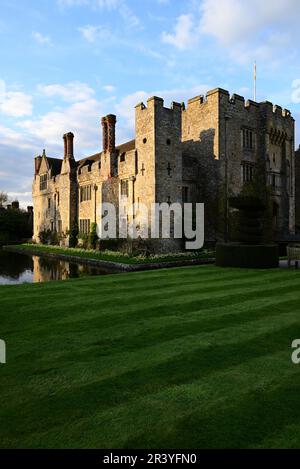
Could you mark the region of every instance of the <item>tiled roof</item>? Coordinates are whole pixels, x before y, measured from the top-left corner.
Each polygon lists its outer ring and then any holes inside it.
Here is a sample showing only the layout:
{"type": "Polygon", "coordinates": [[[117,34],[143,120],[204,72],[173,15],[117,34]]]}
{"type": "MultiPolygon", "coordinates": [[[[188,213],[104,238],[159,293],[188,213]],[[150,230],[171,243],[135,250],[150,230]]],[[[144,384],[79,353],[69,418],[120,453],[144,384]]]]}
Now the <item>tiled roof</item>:
{"type": "Polygon", "coordinates": [[[53,158],[47,157],[47,160],[53,176],[56,176],[60,174],[61,173],[62,161],[62,160],[57,158],[53,158]]]}
{"type": "Polygon", "coordinates": [[[135,140],[132,140],[116,147],[117,150],[121,153],[127,152],[131,151],[135,149],[135,140]]]}
{"type": "MultiPolygon", "coordinates": [[[[80,160],[77,163],[78,167],[82,167],[87,164],[93,163],[99,161],[101,158],[102,152],[100,152],[80,160]]],[[[120,153],[128,152],[135,149],[135,140],[132,140],[127,142],[116,147],[116,150],[120,153]]]]}

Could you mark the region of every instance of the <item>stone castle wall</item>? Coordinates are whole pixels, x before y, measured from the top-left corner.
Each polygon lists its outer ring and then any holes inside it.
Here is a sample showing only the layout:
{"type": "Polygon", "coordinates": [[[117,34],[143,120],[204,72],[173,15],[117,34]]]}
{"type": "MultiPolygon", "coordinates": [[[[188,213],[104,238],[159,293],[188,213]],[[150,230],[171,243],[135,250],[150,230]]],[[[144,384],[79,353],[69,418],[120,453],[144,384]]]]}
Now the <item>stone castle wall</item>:
{"type": "MultiPolygon", "coordinates": [[[[76,163],[73,152],[73,134],[64,135],[65,149],[64,158],[61,162],[61,169],[57,172],[58,161],[54,163],[46,155],[37,158],[33,191],[35,210],[34,235],[36,240],[41,229],[52,229],[60,221],[62,231],[68,231],[73,224],[82,220],[89,220],[90,224],[100,222],[102,202],[110,202],[114,204],[124,220],[131,221],[132,217],[129,207],[136,203],[135,222],[139,228],[144,222],[139,207],[142,203],[148,208],[150,225],[150,209],[152,203],[204,202],[206,211],[205,224],[206,240],[214,240],[222,235],[222,206],[226,176],[228,181],[228,196],[239,193],[244,185],[245,168],[252,168],[260,158],[264,161],[274,204],[274,217],[281,232],[295,231],[295,190],[294,121],[289,112],[269,103],[255,103],[237,95],[230,96],[226,90],[216,89],[209,92],[205,97],[199,96],[188,101],[187,105],[175,103],[168,109],[161,98],[151,97],[146,104],[140,103],[135,107],[135,141],[115,147],[115,116],[110,115],[102,119],[103,135],[103,152],[76,163]],[[40,176],[48,174],[48,189],[40,192],[40,176]],[[90,197],[87,201],[80,198],[81,189],[90,185],[90,197]],[[251,135],[251,145],[245,147],[245,134],[249,140],[251,135]],[[127,203],[122,204],[125,195],[127,203]],[[50,165],[56,166],[56,172],[50,165]]],[[[179,248],[179,243],[167,241],[163,244],[167,250],[179,248]]]]}

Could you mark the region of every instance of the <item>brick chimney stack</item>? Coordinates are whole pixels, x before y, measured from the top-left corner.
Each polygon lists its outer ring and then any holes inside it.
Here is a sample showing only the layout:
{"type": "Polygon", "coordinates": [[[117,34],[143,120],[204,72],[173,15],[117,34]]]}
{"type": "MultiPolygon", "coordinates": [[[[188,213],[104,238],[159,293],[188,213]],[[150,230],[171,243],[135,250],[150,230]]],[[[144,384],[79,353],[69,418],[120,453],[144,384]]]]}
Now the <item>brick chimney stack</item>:
{"type": "Polygon", "coordinates": [[[115,150],[116,130],[116,123],[117,121],[116,116],[111,114],[107,116],[108,128],[108,151],[110,152],[114,152],[115,150]]]}
{"type": "Polygon", "coordinates": [[[102,122],[102,126],[103,144],[103,151],[106,152],[108,148],[108,127],[107,118],[105,117],[103,117],[101,121],[102,122]]]}
{"type": "Polygon", "coordinates": [[[42,159],[42,157],[41,156],[37,156],[35,159],[35,175],[37,175],[39,171],[41,165],[42,159]]]}
{"type": "Polygon", "coordinates": [[[115,115],[111,114],[103,118],[102,117],[103,137],[103,149],[105,152],[107,151],[111,153],[115,151],[115,143],[116,137],[115,139],[116,131],[116,124],[117,120],[115,115]]]}
{"type": "Polygon", "coordinates": [[[65,158],[70,159],[74,159],[74,134],[70,132],[64,135],[65,149],[65,158]]]}
{"type": "Polygon", "coordinates": [[[64,158],[68,157],[67,156],[67,135],[65,134],[63,135],[64,147],[64,158]]]}

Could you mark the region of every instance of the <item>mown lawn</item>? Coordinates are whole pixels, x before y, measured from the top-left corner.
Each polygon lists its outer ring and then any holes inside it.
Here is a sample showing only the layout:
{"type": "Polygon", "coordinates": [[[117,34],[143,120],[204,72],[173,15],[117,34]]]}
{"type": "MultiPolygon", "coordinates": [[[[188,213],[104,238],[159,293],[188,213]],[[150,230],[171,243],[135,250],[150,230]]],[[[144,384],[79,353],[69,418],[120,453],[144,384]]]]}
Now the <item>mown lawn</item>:
{"type": "Polygon", "coordinates": [[[210,265],[152,272],[135,273],[42,284],[0,288],[0,338],[7,341],[7,365],[0,365],[0,447],[73,448],[191,448],[300,447],[300,367],[291,363],[291,342],[300,336],[300,272],[292,270],[256,271],[220,269],[210,265]]]}

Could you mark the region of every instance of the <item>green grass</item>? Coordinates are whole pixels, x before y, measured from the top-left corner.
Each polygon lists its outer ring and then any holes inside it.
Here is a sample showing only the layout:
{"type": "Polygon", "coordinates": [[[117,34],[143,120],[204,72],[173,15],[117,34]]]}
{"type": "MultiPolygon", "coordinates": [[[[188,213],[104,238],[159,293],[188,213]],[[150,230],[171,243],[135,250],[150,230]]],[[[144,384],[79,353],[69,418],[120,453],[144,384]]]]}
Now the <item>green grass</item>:
{"type": "Polygon", "coordinates": [[[300,272],[292,270],[257,271],[222,269],[211,266],[203,266],[90,278],[61,282],[0,288],[0,337],[7,342],[8,364],[0,366],[0,446],[8,448],[78,448],[247,448],[300,447],[300,408],[299,403],[300,367],[291,363],[291,342],[300,336],[300,272]]]}
{"type": "Polygon", "coordinates": [[[100,260],[126,264],[141,264],[158,263],[182,261],[188,260],[213,258],[216,254],[213,252],[204,250],[200,252],[180,253],[176,253],[164,255],[151,255],[147,257],[141,255],[137,256],[131,256],[125,253],[110,251],[88,250],[80,248],[67,248],[56,246],[50,246],[38,244],[21,244],[13,247],[16,249],[20,249],[32,252],[41,252],[73,256],[86,259],[100,260]]]}

